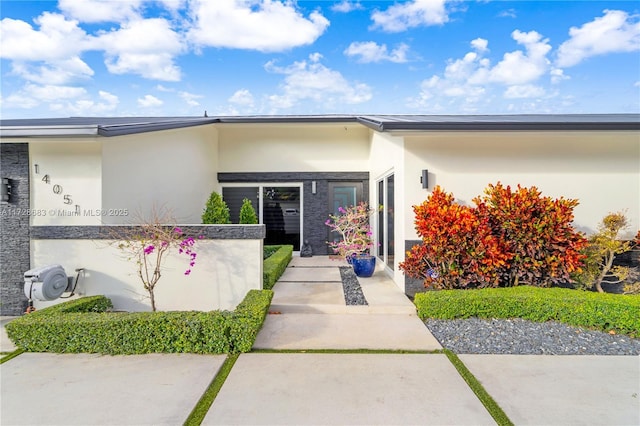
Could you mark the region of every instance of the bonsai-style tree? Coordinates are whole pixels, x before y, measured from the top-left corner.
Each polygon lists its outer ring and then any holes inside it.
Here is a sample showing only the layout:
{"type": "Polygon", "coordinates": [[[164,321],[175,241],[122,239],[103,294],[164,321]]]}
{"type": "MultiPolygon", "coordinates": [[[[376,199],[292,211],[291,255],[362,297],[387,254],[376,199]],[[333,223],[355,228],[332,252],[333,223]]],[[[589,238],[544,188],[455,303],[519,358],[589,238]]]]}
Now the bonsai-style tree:
{"type": "Polygon", "coordinates": [[[226,203],[222,198],[221,195],[214,191],[211,194],[207,202],[202,215],[202,224],[231,224],[229,208],[226,203]]]}
{"type": "Polygon", "coordinates": [[[590,237],[588,245],[583,251],[586,256],[585,265],[582,271],[574,276],[580,287],[604,293],[602,283],[614,284],[621,283],[629,277],[632,270],[628,267],[612,265],[616,256],[632,249],[632,243],[619,240],[619,234],[629,227],[627,219],[623,212],[611,213],[604,217],[598,228],[598,232],[590,237]]]}
{"type": "Polygon", "coordinates": [[[251,200],[244,198],[243,203],[240,210],[239,224],[258,224],[258,218],[256,214],[255,209],[253,208],[251,200]]]}

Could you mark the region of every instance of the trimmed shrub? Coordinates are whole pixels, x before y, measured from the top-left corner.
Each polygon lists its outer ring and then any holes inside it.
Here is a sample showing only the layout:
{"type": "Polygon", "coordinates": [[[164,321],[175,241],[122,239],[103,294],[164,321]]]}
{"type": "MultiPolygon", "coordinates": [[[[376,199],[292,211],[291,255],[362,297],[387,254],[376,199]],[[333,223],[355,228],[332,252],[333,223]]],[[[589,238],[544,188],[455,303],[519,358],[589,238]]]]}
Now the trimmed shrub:
{"type": "Polygon", "coordinates": [[[232,352],[246,352],[250,351],[267,314],[273,294],[272,290],[250,290],[243,301],[237,307],[233,314],[233,319],[230,323],[230,330],[229,339],[232,352]]]}
{"type": "Polygon", "coordinates": [[[105,312],[113,307],[111,300],[102,295],[95,295],[72,300],[45,308],[45,309],[35,311],[28,315],[32,316],[47,315],[65,313],[78,313],[101,312],[105,312]]]}
{"type": "Polygon", "coordinates": [[[292,258],[293,246],[289,245],[281,245],[275,253],[263,261],[263,289],[272,289],[275,284],[282,274],[283,274],[292,258]]]}
{"type": "Polygon", "coordinates": [[[476,317],[483,318],[520,318],[533,321],[542,322],[553,320],[576,326],[606,331],[614,331],[632,336],[640,336],[640,296],[604,294],[587,292],[578,292],[572,289],[554,288],[539,288],[527,286],[521,286],[510,288],[495,288],[472,291],[454,290],[433,291],[416,294],[414,302],[420,318],[450,319],[476,317]]]}
{"type": "Polygon", "coordinates": [[[253,208],[251,200],[244,198],[240,211],[239,216],[239,224],[258,224],[258,218],[254,208],[253,208]]]}
{"type": "Polygon", "coordinates": [[[231,224],[229,208],[224,200],[223,200],[221,195],[214,191],[211,194],[207,202],[202,215],[202,224],[231,224]]]}
{"type": "Polygon", "coordinates": [[[212,354],[242,352],[249,351],[261,326],[273,295],[271,291],[251,290],[235,311],[185,312],[141,312],[131,313],[91,312],[97,306],[102,310],[109,299],[102,296],[79,299],[44,309],[17,319],[7,324],[6,329],[11,340],[22,349],[33,352],[80,353],[126,354],[161,353],[193,353],[212,354]]]}

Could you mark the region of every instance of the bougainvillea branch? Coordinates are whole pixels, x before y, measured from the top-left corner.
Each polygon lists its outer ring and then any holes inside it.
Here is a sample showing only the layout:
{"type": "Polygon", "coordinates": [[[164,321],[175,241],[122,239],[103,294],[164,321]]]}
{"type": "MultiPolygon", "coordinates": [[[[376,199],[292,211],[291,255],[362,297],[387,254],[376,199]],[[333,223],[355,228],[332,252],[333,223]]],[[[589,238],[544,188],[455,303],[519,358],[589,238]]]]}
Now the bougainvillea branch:
{"type": "Polygon", "coordinates": [[[125,255],[127,259],[133,261],[137,268],[137,274],[149,296],[152,310],[156,312],[155,288],[161,278],[163,270],[163,262],[171,250],[177,250],[179,255],[184,255],[188,260],[188,267],[184,270],[184,275],[189,275],[196,263],[197,254],[194,248],[195,244],[195,238],[186,235],[181,228],[175,225],[173,220],[166,214],[161,216],[154,214],[150,220],[143,220],[141,224],[129,227],[119,228],[114,237],[117,246],[125,255]]]}

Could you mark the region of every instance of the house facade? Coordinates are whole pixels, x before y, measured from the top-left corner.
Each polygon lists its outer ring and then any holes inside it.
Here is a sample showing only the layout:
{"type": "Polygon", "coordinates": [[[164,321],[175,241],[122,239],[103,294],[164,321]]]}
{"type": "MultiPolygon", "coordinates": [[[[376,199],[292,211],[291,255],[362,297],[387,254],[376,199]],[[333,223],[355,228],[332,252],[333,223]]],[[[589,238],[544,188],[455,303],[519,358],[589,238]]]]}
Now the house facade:
{"type": "Polygon", "coordinates": [[[274,116],[175,118],[90,118],[7,120],[0,121],[0,177],[9,181],[9,200],[2,202],[2,237],[0,275],[3,314],[19,314],[25,303],[22,274],[28,269],[50,263],[61,263],[70,275],[76,267],[90,268],[95,279],[105,276],[98,289],[109,288],[109,280],[123,282],[136,278],[112,273],[123,265],[104,262],[106,252],[95,249],[98,227],[132,224],[159,206],[170,208],[180,225],[199,224],[203,207],[212,190],[221,193],[228,204],[235,224],[243,198],[252,200],[262,223],[249,233],[244,227],[229,226],[228,231],[210,230],[203,249],[222,262],[201,268],[202,287],[193,294],[166,294],[167,301],[219,291],[205,285],[208,276],[224,273],[215,286],[228,285],[221,308],[233,307],[239,300],[232,289],[261,288],[261,267],[255,263],[246,274],[216,251],[239,254],[248,249],[259,253],[263,244],[292,244],[297,251],[306,240],[315,255],[328,255],[326,242],[330,237],[325,221],[339,207],[366,201],[378,208],[372,219],[379,267],[410,295],[420,287],[406,278],[398,268],[406,250],[417,242],[412,206],[421,203],[437,184],[467,204],[490,183],[539,187],[544,195],[577,199],[581,202],[575,211],[575,226],[586,233],[594,232],[602,217],[612,211],[626,211],[633,230],[640,228],[640,114],[607,115],[455,116],[274,116]]]}

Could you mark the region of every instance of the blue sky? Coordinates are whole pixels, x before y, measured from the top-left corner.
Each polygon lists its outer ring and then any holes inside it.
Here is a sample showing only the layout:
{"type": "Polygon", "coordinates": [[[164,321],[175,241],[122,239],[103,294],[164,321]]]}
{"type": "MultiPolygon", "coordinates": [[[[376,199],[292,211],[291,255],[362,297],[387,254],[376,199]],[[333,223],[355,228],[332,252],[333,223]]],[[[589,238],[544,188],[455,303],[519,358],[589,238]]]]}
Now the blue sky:
{"type": "Polygon", "coordinates": [[[100,116],[202,115],[205,110],[211,115],[370,113],[423,114],[570,113],[640,112],[640,3],[633,1],[448,1],[442,0],[384,1],[130,0],[68,0],[35,2],[2,0],[0,4],[1,112],[2,118],[100,116]]]}

